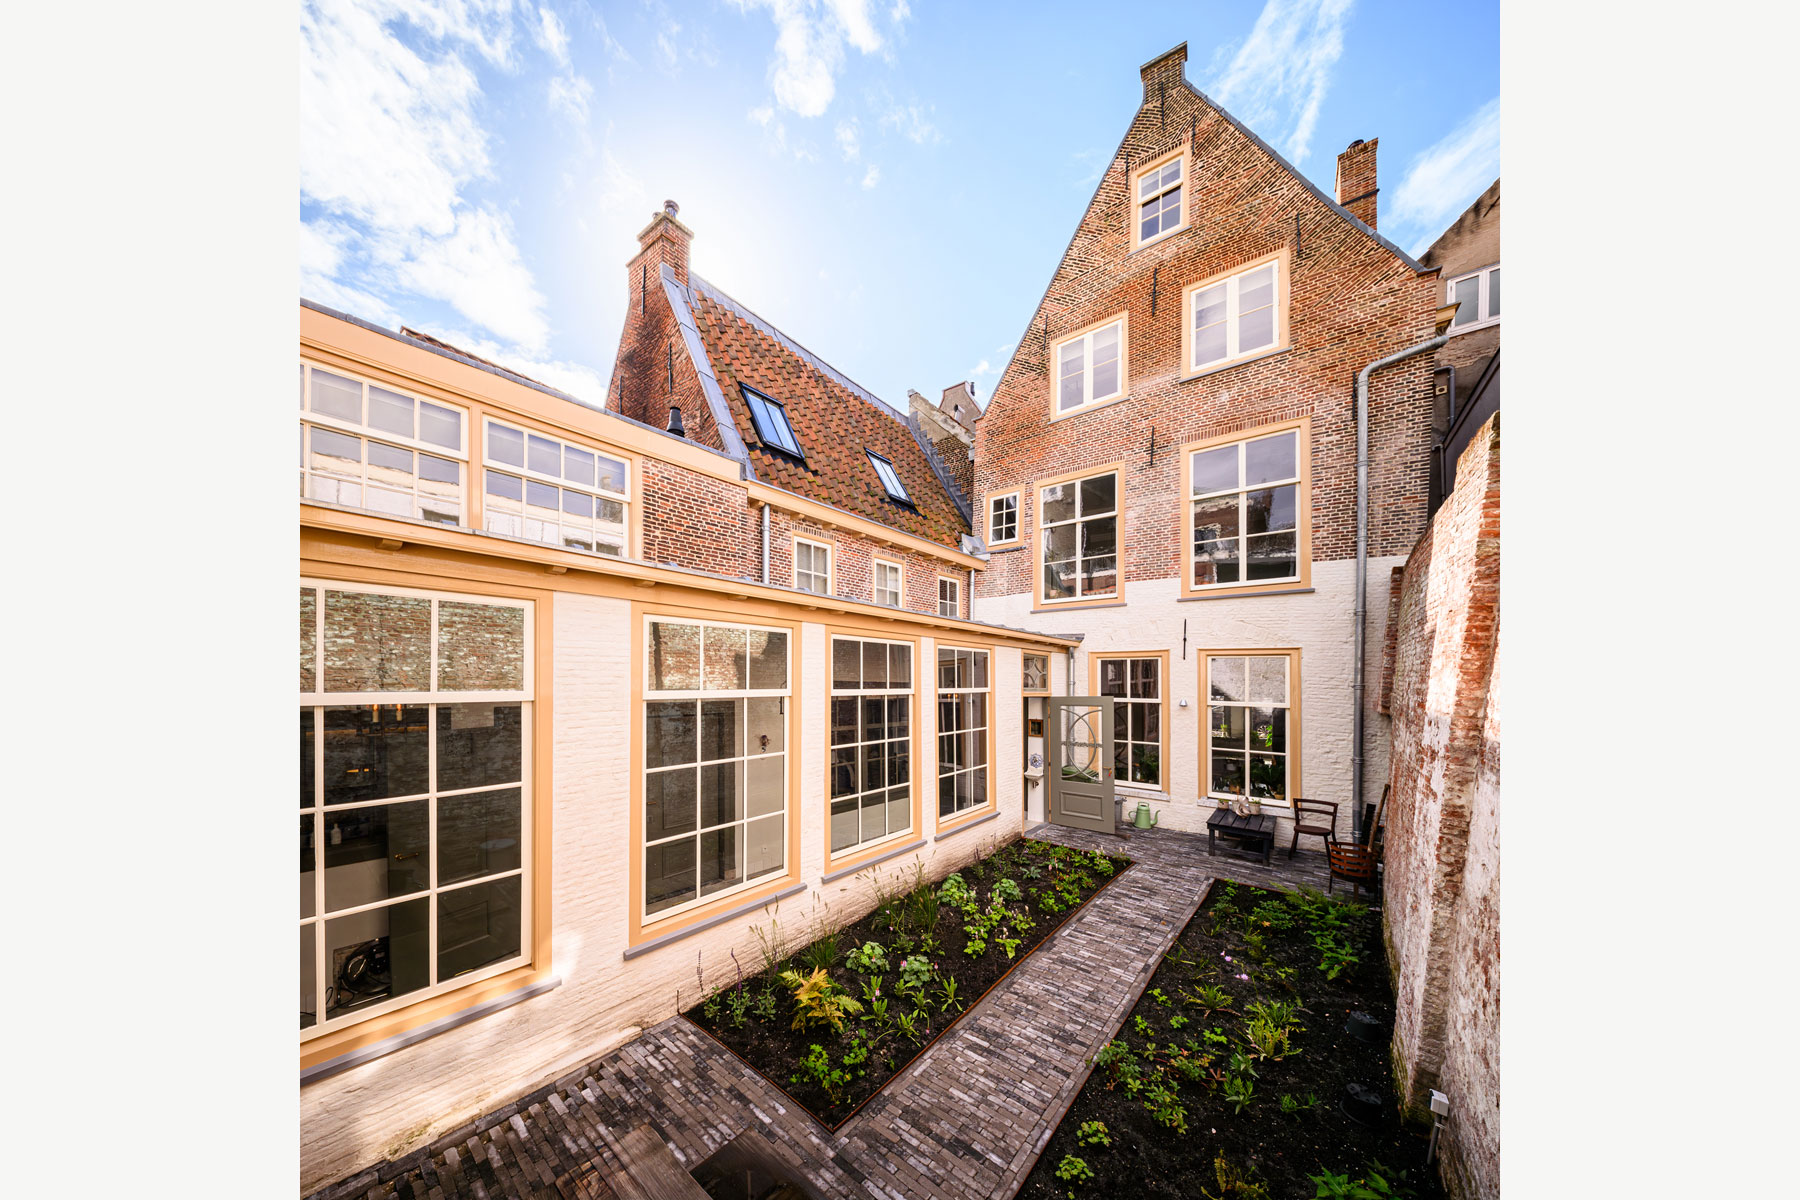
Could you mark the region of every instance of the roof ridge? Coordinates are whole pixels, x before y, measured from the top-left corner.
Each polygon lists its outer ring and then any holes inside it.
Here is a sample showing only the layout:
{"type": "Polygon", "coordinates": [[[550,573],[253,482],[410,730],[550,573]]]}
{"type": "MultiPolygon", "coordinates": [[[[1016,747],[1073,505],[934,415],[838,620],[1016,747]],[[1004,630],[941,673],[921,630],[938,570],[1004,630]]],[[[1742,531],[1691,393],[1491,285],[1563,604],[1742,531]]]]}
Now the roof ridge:
{"type": "Polygon", "coordinates": [[[691,284],[705,291],[722,304],[844,387],[873,406],[905,429],[906,423],[902,410],[879,397],[853,380],[812,351],[712,283],[690,269],[689,275],[691,284]]]}

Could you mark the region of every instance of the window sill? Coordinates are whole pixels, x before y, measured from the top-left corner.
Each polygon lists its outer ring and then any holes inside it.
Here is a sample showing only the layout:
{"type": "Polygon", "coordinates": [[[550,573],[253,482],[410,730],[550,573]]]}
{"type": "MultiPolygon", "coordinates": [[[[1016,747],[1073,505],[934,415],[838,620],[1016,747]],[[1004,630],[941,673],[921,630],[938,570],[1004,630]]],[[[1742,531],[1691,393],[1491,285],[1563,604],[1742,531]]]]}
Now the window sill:
{"type": "Polygon", "coordinates": [[[627,960],[663,947],[804,891],[808,885],[802,880],[783,889],[751,898],[734,906],[677,929],[647,939],[622,951],[622,959],[627,960]]]}
{"type": "Polygon", "coordinates": [[[1495,317],[1486,320],[1468,324],[1459,327],[1453,325],[1447,332],[1451,338],[1464,334],[1498,326],[1501,322],[1501,318],[1495,317]]]}
{"type": "Polygon", "coordinates": [[[1190,223],[1184,223],[1169,230],[1161,232],[1148,241],[1136,242],[1133,249],[1126,254],[1128,259],[1138,253],[1152,249],[1187,231],[1192,227],[1190,223]]]}
{"type": "Polygon", "coordinates": [[[303,1087],[487,1016],[554,989],[563,982],[560,976],[552,974],[466,1008],[344,1053],[302,1069],[299,1082],[303,1087]]]}
{"type": "Polygon", "coordinates": [[[1085,610],[1115,607],[1125,607],[1127,602],[1122,599],[1109,598],[1097,601],[1038,602],[1039,606],[1029,610],[1035,614],[1076,610],[1085,610]]]}
{"type": "Polygon", "coordinates": [[[1256,586],[1216,591],[1194,592],[1177,597],[1177,602],[1203,601],[1224,599],[1307,594],[1313,593],[1316,589],[1297,580],[1276,586],[1256,586]]]}
{"type": "Polygon", "coordinates": [[[1008,542],[990,544],[986,547],[990,553],[998,553],[1014,551],[1024,549],[1025,545],[1022,539],[1016,539],[1008,542]]]}
{"type": "Polygon", "coordinates": [[[926,841],[921,837],[904,844],[883,850],[879,850],[870,857],[859,860],[853,860],[823,876],[820,880],[821,884],[830,883],[887,861],[893,858],[922,848],[926,841]]]}
{"type": "Polygon", "coordinates": [[[933,840],[942,841],[998,817],[999,812],[997,807],[992,807],[985,815],[953,818],[957,823],[946,828],[940,825],[933,840]]]}
{"type": "Polygon", "coordinates": [[[1290,351],[1294,348],[1291,342],[1248,355],[1209,365],[1200,369],[1184,373],[1178,377],[1178,382],[1189,382],[1241,366],[1271,358],[1290,351]]]}
{"type": "Polygon", "coordinates": [[[1049,419],[1051,423],[1074,418],[1128,401],[1132,396],[1127,392],[1112,398],[1087,404],[1058,413],[1053,411],[1049,419]]]}

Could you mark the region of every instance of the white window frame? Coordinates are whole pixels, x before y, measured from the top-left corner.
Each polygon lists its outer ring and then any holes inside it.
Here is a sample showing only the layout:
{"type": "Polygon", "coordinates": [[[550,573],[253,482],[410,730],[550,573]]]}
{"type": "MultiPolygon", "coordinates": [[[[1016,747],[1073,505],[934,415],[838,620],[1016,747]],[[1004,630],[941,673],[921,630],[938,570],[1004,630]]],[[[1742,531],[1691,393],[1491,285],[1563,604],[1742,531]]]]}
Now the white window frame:
{"type": "Polygon", "coordinates": [[[1254,751],[1248,744],[1255,735],[1249,719],[1249,710],[1258,708],[1281,709],[1285,715],[1284,749],[1279,753],[1282,759],[1284,798],[1255,797],[1267,805],[1291,809],[1295,792],[1296,764],[1300,746],[1295,716],[1300,707],[1296,684],[1299,663],[1298,654],[1280,650],[1253,649],[1234,651],[1209,651],[1204,653],[1201,680],[1203,742],[1201,768],[1204,793],[1209,799],[1235,799],[1240,793],[1213,791],[1214,708],[1241,708],[1246,710],[1245,789],[1249,791],[1251,782],[1248,758],[1254,751]],[[1217,659],[1242,659],[1246,661],[1246,679],[1250,675],[1249,659],[1280,660],[1284,665],[1285,697],[1280,701],[1251,701],[1246,685],[1246,699],[1240,701],[1215,699],[1212,694],[1213,661],[1217,659]]]}
{"type": "Polygon", "coordinates": [[[1490,312],[1490,295],[1492,276],[1500,271],[1501,263],[1495,262],[1475,271],[1467,272],[1445,282],[1446,305],[1456,303],[1456,288],[1459,283],[1473,278],[1478,280],[1476,313],[1473,319],[1465,323],[1458,320],[1463,315],[1459,309],[1447,332],[1454,335],[1496,325],[1500,322],[1502,316],[1490,312]]]}
{"type": "MultiPolygon", "coordinates": [[[[1113,696],[1116,710],[1125,709],[1127,714],[1126,771],[1121,775],[1115,761],[1114,780],[1116,786],[1143,789],[1167,793],[1168,787],[1167,671],[1165,658],[1155,654],[1145,655],[1105,654],[1094,657],[1096,679],[1090,681],[1096,695],[1113,696]],[[1158,770],[1155,781],[1136,781],[1131,776],[1131,746],[1156,745],[1158,770]],[[1130,738],[1130,710],[1134,707],[1156,710],[1158,734],[1155,742],[1130,738]],[[1156,693],[1151,696],[1135,695],[1132,668],[1134,663],[1151,663],[1155,669],[1156,693]],[[1123,694],[1105,691],[1103,682],[1107,662],[1123,663],[1125,690],[1123,694]]],[[[1115,748],[1120,741],[1115,730],[1115,748]]]]}
{"type": "Polygon", "coordinates": [[[1052,372],[1051,421],[1059,420],[1127,398],[1129,391],[1128,365],[1129,359],[1129,319],[1127,313],[1120,313],[1064,337],[1051,347],[1050,366],[1052,372]],[[1104,395],[1092,395],[1093,377],[1092,347],[1095,337],[1114,326],[1118,327],[1117,387],[1104,395]],[[1061,368],[1064,348],[1077,342],[1082,342],[1081,398],[1076,404],[1063,405],[1063,374],[1061,368]]]}
{"type": "Polygon", "coordinates": [[[1186,485],[1186,509],[1183,588],[1189,593],[1299,583],[1308,577],[1310,546],[1307,528],[1310,493],[1308,482],[1309,431],[1303,426],[1292,426],[1234,440],[1188,449],[1183,458],[1183,478],[1186,485]],[[1294,491],[1295,521],[1292,533],[1295,545],[1294,572],[1285,576],[1249,580],[1249,538],[1255,536],[1248,531],[1247,498],[1251,492],[1293,487],[1294,491]],[[1234,495],[1237,501],[1237,562],[1240,579],[1200,584],[1193,583],[1195,565],[1198,560],[1195,545],[1195,507],[1199,502],[1234,495]],[[1255,443],[1281,437],[1294,439],[1294,475],[1252,484],[1246,483],[1248,447],[1255,443]],[[1193,459],[1229,448],[1236,449],[1238,485],[1207,492],[1195,492],[1193,485],[1193,459]]]}
{"type": "Polygon", "coordinates": [[[1021,512],[1022,490],[1016,489],[1009,492],[990,495],[988,499],[988,526],[987,531],[989,548],[1017,544],[1021,539],[1021,512]],[[1010,500],[1012,505],[1011,520],[1012,532],[1010,537],[998,538],[995,534],[995,519],[997,505],[1010,500]]]}
{"type": "Polygon", "coordinates": [[[1044,605],[1122,598],[1123,572],[1123,472],[1116,466],[1081,476],[1052,481],[1037,486],[1037,524],[1040,546],[1034,569],[1037,573],[1034,593],[1044,605]],[[1075,593],[1069,596],[1052,597],[1044,580],[1052,530],[1068,526],[1076,527],[1076,557],[1070,560],[1076,564],[1074,573],[1075,593]],[[1081,512],[1081,483],[1107,475],[1114,476],[1114,506],[1109,512],[1087,515],[1081,512]],[[1108,592],[1088,593],[1083,590],[1080,565],[1089,558],[1114,558],[1115,587],[1108,592]],[[1088,523],[1109,518],[1114,522],[1114,549],[1111,555],[1084,555],[1081,546],[1081,528],[1088,523]],[[1044,512],[1045,492],[1053,487],[1073,488],[1075,515],[1060,520],[1046,521],[1044,512]]]}
{"type": "Polygon", "coordinates": [[[961,580],[955,577],[938,575],[938,616],[961,620],[961,580]],[[946,611],[946,603],[945,588],[947,584],[951,590],[948,602],[950,611],[946,611]]]}
{"type": "Polygon", "coordinates": [[[1141,249],[1187,229],[1192,195],[1188,176],[1186,151],[1182,150],[1164,156],[1134,172],[1132,176],[1132,196],[1130,210],[1133,250],[1141,249]],[[1142,237],[1143,209],[1145,205],[1164,196],[1175,188],[1182,191],[1176,223],[1147,238],[1142,237]],[[1166,184],[1158,183],[1148,195],[1143,190],[1147,176],[1154,174],[1160,176],[1171,162],[1178,163],[1179,173],[1174,181],[1166,184]]]}
{"type": "MultiPolygon", "coordinates": [[[[631,557],[631,499],[633,464],[630,458],[616,451],[545,434],[524,425],[489,415],[482,420],[482,466],[483,528],[487,531],[575,551],[622,558],[631,557]],[[608,501],[620,505],[622,528],[617,555],[543,538],[533,538],[524,532],[527,520],[545,521],[544,516],[531,517],[531,510],[545,511],[529,503],[529,483],[558,488],[559,502],[555,523],[559,537],[564,537],[560,492],[569,491],[588,496],[591,501],[608,501]],[[599,486],[599,464],[596,460],[596,483],[586,484],[530,468],[532,438],[558,445],[558,463],[567,463],[566,451],[570,449],[618,463],[624,471],[624,490],[616,491],[599,486]],[[491,432],[495,426],[520,435],[524,466],[505,462],[494,456],[491,432]],[[519,480],[522,496],[517,502],[488,490],[488,475],[500,475],[519,480]],[[513,516],[519,523],[520,532],[514,534],[495,527],[495,517],[513,516]],[[517,504],[516,514],[509,506],[517,504]]],[[[599,528],[598,518],[589,520],[590,532],[599,528]]]]}
{"type": "Polygon", "coordinates": [[[642,930],[789,875],[794,868],[789,841],[794,797],[791,781],[792,755],[798,753],[793,716],[794,676],[799,629],[740,621],[721,621],[645,613],[639,627],[643,648],[643,692],[634,714],[642,737],[650,702],[782,699],[783,750],[765,754],[744,753],[728,759],[700,760],[661,768],[649,769],[642,753],[634,766],[639,778],[632,802],[638,806],[639,834],[634,852],[639,856],[639,878],[634,902],[642,930]],[[753,821],[774,819],[776,813],[749,815],[747,787],[740,817],[733,821],[706,827],[700,823],[700,794],[696,790],[694,830],[652,840],[643,824],[648,797],[647,778],[652,773],[672,772],[712,764],[782,758],[781,777],[783,794],[779,810],[782,865],[751,878],[748,873],[748,825],[753,821]],[[779,689],[705,689],[704,656],[700,667],[702,687],[698,689],[653,689],[650,654],[652,625],[691,625],[701,630],[703,657],[705,631],[708,627],[783,634],[787,640],[786,687],[779,689]],[[649,882],[648,850],[651,846],[694,838],[696,861],[696,897],[651,913],[647,894],[649,882]],[[745,832],[739,847],[744,878],[732,887],[702,893],[699,860],[704,833],[734,826],[745,832]]]}
{"type": "Polygon", "coordinates": [[[908,730],[905,737],[908,771],[904,785],[886,784],[877,789],[864,789],[861,754],[856,759],[856,790],[841,796],[832,794],[833,751],[848,749],[860,750],[868,745],[889,745],[903,739],[895,738],[840,743],[833,741],[836,719],[829,712],[827,717],[826,808],[825,840],[830,858],[841,859],[914,833],[913,812],[917,774],[918,714],[916,701],[918,673],[921,669],[919,646],[912,641],[836,634],[831,636],[827,666],[830,698],[834,699],[856,698],[859,706],[858,731],[860,735],[860,701],[872,697],[907,700],[908,730]],[[839,687],[836,675],[836,647],[839,642],[905,647],[911,652],[912,680],[901,687],[843,689],[839,687]],[[891,792],[902,785],[907,793],[907,826],[902,829],[888,831],[876,838],[861,839],[861,799],[872,792],[891,792]],[[847,799],[857,800],[859,839],[840,848],[832,849],[832,806],[847,799]]]}
{"type": "Polygon", "coordinates": [[[469,489],[473,484],[469,461],[470,415],[468,408],[335,366],[302,359],[300,406],[300,493],[302,501],[351,507],[377,516],[426,522],[449,528],[468,528],[469,489]],[[377,387],[414,401],[415,433],[418,427],[418,403],[429,404],[457,415],[459,423],[459,445],[453,449],[419,437],[395,434],[368,423],[370,387],[377,387]],[[312,372],[321,371],[361,384],[360,411],[363,419],[355,422],[312,411],[312,372]],[[358,470],[353,480],[347,473],[320,472],[308,462],[312,427],[360,440],[358,470]],[[428,497],[438,500],[433,508],[450,509],[444,493],[421,487],[416,455],[422,453],[457,463],[458,480],[455,487],[455,522],[436,521],[422,515],[428,497]],[[353,505],[313,495],[314,477],[324,482],[355,483],[360,500],[367,501],[369,486],[411,497],[411,513],[403,514],[389,512],[360,503],[353,505]],[[372,441],[412,454],[411,485],[404,489],[391,479],[371,480],[368,445],[372,441]]]}
{"type": "Polygon", "coordinates": [[[1182,338],[1183,378],[1192,378],[1280,351],[1286,347],[1288,338],[1287,317],[1288,297],[1285,255],[1277,254],[1232,272],[1193,284],[1184,289],[1182,338]],[[1249,349],[1240,348],[1243,312],[1240,307],[1240,289],[1246,278],[1267,268],[1274,270],[1270,304],[1250,311],[1271,310],[1271,341],[1249,349]],[[1203,363],[1195,362],[1199,341],[1195,324],[1199,297],[1221,286],[1226,290],[1226,313],[1223,322],[1226,334],[1225,356],[1203,363]]]}
{"type": "MultiPolygon", "coordinates": [[[[804,537],[796,536],[794,540],[794,551],[792,555],[793,585],[797,590],[819,595],[832,595],[834,590],[834,548],[831,544],[804,537]],[[824,590],[820,591],[802,584],[798,548],[803,545],[811,548],[815,557],[822,552],[825,556],[824,590]]],[[[816,578],[819,572],[815,570],[805,573],[816,578]]]]}
{"type": "Polygon", "coordinates": [[[902,564],[877,558],[872,561],[871,571],[872,601],[881,606],[896,608],[905,608],[905,593],[904,570],[902,564]],[[891,589],[895,599],[891,603],[883,598],[883,592],[889,590],[883,587],[883,568],[889,568],[893,573],[895,587],[891,589]]]}
{"type": "Polygon", "coordinates": [[[314,926],[315,1024],[299,1030],[302,1043],[467,987],[531,963],[535,944],[534,880],[534,603],[527,600],[302,577],[299,586],[317,590],[314,608],[314,681],[312,690],[300,693],[300,708],[313,710],[313,749],[314,801],[299,814],[315,818],[312,917],[299,918],[298,927],[314,926]],[[512,783],[493,783],[441,792],[437,789],[437,710],[440,705],[491,704],[521,706],[521,867],[438,886],[438,799],[512,788],[512,783]],[[324,689],[326,592],[354,593],[421,598],[432,601],[429,637],[430,679],[426,691],[329,692],[324,689]],[[323,728],[326,708],[374,706],[425,706],[430,729],[427,792],[327,806],[322,801],[326,779],[323,728]],[[430,882],[425,890],[330,912],[325,906],[327,823],[333,814],[426,800],[430,882]],[[436,982],[334,1019],[326,1018],[325,987],[331,976],[327,922],[420,899],[428,899],[428,977],[436,982]],[[519,689],[484,691],[439,691],[438,686],[438,612],[443,601],[523,610],[522,685],[519,689]],[[438,979],[438,896],[512,876],[520,877],[520,954],[447,979],[438,979]]]}
{"type": "Polygon", "coordinates": [[[994,722],[992,656],[987,649],[938,643],[935,647],[933,681],[937,702],[934,729],[938,784],[934,798],[937,827],[960,820],[991,806],[996,782],[988,738],[994,722]],[[982,725],[947,731],[943,727],[942,715],[944,698],[976,694],[984,696],[982,725]],[[942,810],[942,782],[958,775],[974,776],[979,771],[985,784],[980,797],[967,806],[955,808],[947,815],[942,810]],[[946,760],[943,749],[945,737],[968,737],[970,748],[980,745],[981,761],[958,767],[946,760]],[[943,656],[950,652],[954,663],[956,654],[968,654],[970,683],[962,684],[959,672],[957,685],[946,687],[943,683],[943,656]],[[983,685],[973,686],[974,662],[977,655],[981,659],[983,685]]]}

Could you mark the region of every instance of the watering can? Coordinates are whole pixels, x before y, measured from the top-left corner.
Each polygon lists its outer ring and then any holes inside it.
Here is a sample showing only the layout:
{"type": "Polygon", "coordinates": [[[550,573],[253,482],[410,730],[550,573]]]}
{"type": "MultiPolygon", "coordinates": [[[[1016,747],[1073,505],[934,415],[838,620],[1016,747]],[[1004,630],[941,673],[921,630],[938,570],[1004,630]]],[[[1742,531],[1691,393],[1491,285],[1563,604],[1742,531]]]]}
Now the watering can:
{"type": "Polygon", "coordinates": [[[1148,803],[1141,802],[1132,817],[1135,828],[1142,830],[1147,830],[1158,824],[1160,813],[1151,809],[1148,803]]]}

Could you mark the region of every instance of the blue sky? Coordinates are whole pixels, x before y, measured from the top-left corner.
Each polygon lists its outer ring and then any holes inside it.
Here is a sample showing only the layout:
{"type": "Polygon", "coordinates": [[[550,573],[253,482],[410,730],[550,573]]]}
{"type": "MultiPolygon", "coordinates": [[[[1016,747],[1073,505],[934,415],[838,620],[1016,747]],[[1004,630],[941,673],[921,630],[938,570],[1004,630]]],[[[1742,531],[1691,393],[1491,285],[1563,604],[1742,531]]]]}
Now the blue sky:
{"type": "Polygon", "coordinates": [[[1192,4],[963,4],[913,0],[739,0],[512,3],[507,0],[307,0],[302,9],[300,294],[388,326],[413,325],[600,403],[626,308],[625,265],[651,212],[672,197],[695,234],[692,268],[891,403],[971,377],[985,402],[1140,99],[1138,65],[1185,40],[1188,78],[1253,128],[1329,193],[1337,152],[1356,137],[1380,137],[1381,231],[1411,251],[1425,246],[1499,174],[1498,4],[1311,0],[1192,4]]]}

